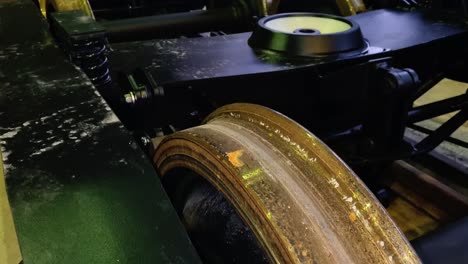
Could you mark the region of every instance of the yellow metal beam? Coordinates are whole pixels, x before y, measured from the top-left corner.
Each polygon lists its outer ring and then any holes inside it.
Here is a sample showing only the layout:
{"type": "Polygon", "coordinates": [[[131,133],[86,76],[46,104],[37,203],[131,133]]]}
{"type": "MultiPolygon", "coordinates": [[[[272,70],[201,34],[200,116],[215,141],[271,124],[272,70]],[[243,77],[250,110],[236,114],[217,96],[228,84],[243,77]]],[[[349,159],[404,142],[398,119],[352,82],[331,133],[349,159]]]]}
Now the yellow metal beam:
{"type": "Polygon", "coordinates": [[[343,16],[347,16],[354,15],[361,12],[364,12],[366,9],[364,2],[361,0],[338,0],[336,1],[341,13],[343,16]]]}
{"type": "Polygon", "coordinates": [[[22,258],[16,233],[15,229],[12,215],[7,196],[4,173],[3,170],[3,160],[0,152],[0,263],[5,264],[17,264],[21,262],[22,258]]]}
{"type": "Polygon", "coordinates": [[[275,14],[277,11],[280,1],[281,0],[257,0],[256,2],[257,4],[258,12],[261,17],[275,14]]]}
{"type": "Polygon", "coordinates": [[[64,11],[81,10],[83,11],[90,16],[94,18],[93,12],[88,0],[39,0],[39,4],[42,14],[46,17],[51,10],[47,10],[51,7],[52,7],[54,11],[64,11]]]}

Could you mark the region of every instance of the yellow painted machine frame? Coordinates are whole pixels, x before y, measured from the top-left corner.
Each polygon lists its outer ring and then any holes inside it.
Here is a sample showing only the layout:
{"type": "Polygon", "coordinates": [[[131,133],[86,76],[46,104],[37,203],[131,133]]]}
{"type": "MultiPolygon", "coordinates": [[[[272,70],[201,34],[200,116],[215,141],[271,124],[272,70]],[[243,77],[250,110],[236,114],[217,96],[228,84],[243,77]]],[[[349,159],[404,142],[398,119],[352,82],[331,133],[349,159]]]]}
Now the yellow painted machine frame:
{"type": "Polygon", "coordinates": [[[22,260],[19,244],[9,203],[7,195],[6,188],[4,173],[3,168],[3,160],[0,152],[0,263],[5,264],[19,264],[22,260]]]}
{"type": "Polygon", "coordinates": [[[48,8],[52,6],[55,11],[64,11],[81,10],[83,11],[90,16],[94,18],[93,12],[88,0],[38,0],[39,2],[40,9],[45,18],[46,17],[47,17],[49,11],[48,8]]]}
{"type": "MultiPolygon", "coordinates": [[[[366,7],[363,0],[336,0],[336,2],[340,11],[341,15],[346,16],[354,15],[362,12],[366,11],[366,7]]],[[[280,0],[257,0],[258,8],[261,16],[271,15],[276,13],[280,2],[280,0]]]]}
{"type": "MultiPolygon", "coordinates": [[[[47,9],[51,6],[56,11],[62,11],[81,10],[90,16],[94,18],[93,12],[88,0],[38,0],[39,2],[40,9],[43,15],[47,17],[49,10],[47,9]]],[[[342,15],[345,16],[354,15],[361,12],[364,12],[366,9],[364,2],[361,0],[337,0],[336,2],[339,8],[342,15]]],[[[257,3],[259,9],[262,16],[270,15],[276,13],[280,0],[258,0],[257,3]]]]}
{"type": "Polygon", "coordinates": [[[336,2],[340,10],[341,15],[346,16],[354,15],[358,13],[360,13],[366,11],[365,3],[361,0],[337,0],[336,2]]]}

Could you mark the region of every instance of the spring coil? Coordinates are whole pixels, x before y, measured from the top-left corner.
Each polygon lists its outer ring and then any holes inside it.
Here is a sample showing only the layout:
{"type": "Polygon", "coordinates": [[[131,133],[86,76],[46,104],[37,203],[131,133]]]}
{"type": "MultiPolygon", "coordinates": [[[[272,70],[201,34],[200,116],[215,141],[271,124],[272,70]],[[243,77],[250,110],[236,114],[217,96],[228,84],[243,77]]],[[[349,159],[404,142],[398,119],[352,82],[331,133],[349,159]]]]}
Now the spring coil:
{"type": "Polygon", "coordinates": [[[72,43],[71,51],[70,55],[73,62],[83,70],[90,79],[94,85],[99,86],[105,85],[111,81],[108,59],[106,55],[106,45],[104,39],[88,39],[86,40],[72,43]]]}
{"type": "Polygon", "coordinates": [[[400,0],[400,6],[407,7],[412,7],[427,8],[431,8],[433,5],[433,0],[400,0]]]}

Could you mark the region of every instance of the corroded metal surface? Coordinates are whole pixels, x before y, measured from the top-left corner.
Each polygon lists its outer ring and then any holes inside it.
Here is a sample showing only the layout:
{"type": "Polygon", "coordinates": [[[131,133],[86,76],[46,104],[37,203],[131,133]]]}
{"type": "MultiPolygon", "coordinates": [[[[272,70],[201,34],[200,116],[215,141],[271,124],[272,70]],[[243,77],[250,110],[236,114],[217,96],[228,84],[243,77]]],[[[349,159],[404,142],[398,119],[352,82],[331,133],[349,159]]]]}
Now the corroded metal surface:
{"type": "Polygon", "coordinates": [[[169,170],[178,167],[186,167],[205,177],[214,185],[224,193],[256,235],[269,257],[272,263],[420,263],[417,255],[381,205],[355,174],[325,145],[312,134],[293,121],[267,108],[249,104],[234,104],[220,108],[209,116],[203,125],[173,134],[163,140],[156,149],[154,163],[163,178],[169,170]]]}

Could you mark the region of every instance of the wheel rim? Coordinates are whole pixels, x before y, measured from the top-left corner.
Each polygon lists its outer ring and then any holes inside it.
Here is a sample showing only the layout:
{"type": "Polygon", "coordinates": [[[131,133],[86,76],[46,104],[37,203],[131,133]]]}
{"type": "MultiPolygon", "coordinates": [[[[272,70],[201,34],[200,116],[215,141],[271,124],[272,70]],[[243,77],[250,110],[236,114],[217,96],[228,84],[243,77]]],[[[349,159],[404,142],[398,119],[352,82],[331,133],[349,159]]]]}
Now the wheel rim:
{"type": "Polygon", "coordinates": [[[218,109],[207,118],[203,125],[175,133],[165,138],[158,146],[155,152],[154,165],[163,179],[169,171],[175,168],[187,168],[202,176],[223,193],[252,231],[272,263],[418,263],[419,259],[408,242],[373,195],[353,172],[325,145],[312,134],[295,122],[276,112],[264,107],[248,104],[233,104],[218,109]]]}

